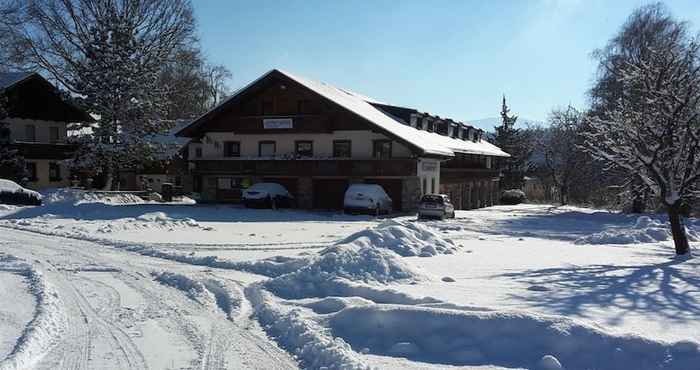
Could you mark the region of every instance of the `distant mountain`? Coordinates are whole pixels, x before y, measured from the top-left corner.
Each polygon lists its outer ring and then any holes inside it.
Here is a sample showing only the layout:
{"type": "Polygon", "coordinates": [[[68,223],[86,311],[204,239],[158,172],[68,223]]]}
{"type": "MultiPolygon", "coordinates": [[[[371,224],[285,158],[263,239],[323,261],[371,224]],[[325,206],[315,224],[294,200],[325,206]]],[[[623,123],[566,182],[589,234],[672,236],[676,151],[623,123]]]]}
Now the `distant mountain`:
{"type": "MultiPolygon", "coordinates": [[[[468,120],[465,122],[477,128],[479,128],[487,132],[495,132],[494,127],[501,125],[501,117],[492,117],[488,118],[478,119],[472,120],[468,120]]],[[[519,117],[516,123],[516,128],[524,128],[528,124],[538,124],[543,125],[542,121],[527,119],[528,118],[519,117]]]]}

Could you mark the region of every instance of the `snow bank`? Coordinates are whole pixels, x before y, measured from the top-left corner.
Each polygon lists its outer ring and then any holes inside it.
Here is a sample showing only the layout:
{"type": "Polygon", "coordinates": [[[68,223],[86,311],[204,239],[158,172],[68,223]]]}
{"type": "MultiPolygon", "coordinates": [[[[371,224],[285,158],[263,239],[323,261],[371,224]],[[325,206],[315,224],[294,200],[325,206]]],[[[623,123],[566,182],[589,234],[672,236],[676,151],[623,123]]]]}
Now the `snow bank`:
{"type": "Polygon", "coordinates": [[[5,359],[0,362],[0,370],[28,369],[34,365],[55,346],[65,326],[65,313],[58,295],[54,288],[45,280],[43,274],[26,264],[20,263],[12,256],[0,254],[0,262],[8,263],[12,266],[8,268],[26,276],[30,284],[31,291],[37,302],[36,311],[32,320],[25,329],[22,335],[18,340],[13,350],[5,359]]]}
{"type": "Polygon", "coordinates": [[[230,320],[234,321],[239,318],[241,312],[242,296],[240,289],[231,287],[217,280],[212,279],[196,280],[181,274],[164,271],[162,272],[151,272],[154,279],[162,284],[173,287],[182,291],[191,299],[204,306],[214,309],[219,309],[225,313],[230,320]]]}
{"type": "Polygon", "coordinates": [[[203,284],[186,276],[181,274],[164,271],[165,272],[153,272],[151,273],[155,280],[165,285],[170,286],[185,292],[188,297],[202,305],[211,307],[215,306],[215,298],[203,284]]]}
{"type": "Polygon", "coordinates": [[[305,368],[334,370],[333,369],[353,370],[368,369],[369,367],[363,364],[359,355],[353,351],[349,345],[341,339],[332,337],[328,330],[313,320],[303,315],[300,309],[292,309],[276,303],[270,293],[263,290],[255,284],[253,286],[246,288],[246,296],[250,299],[259,321],[268,334],[274,338],[279,345],[300,359],[305,368]]]}
{"type": "Polygon", "coordinates": [[[665,343],[634,336],[620,336],[612,335],[594,327],[580,324],[566,318],[538,316],[522,313],[488,312],[473,312],[393,305],[362,305],[346,308],[331,316],[329,324],[334,336],[342,338],[358,351],[367,350],[373,354],[405,357],[415,360],[454,365],[491,365],[537,369],[554,364],[554,359],[567,369],[635,369],[639,370],[664,369],[685,370],[695,368],[700,361],[699,344],[693,342],[665,343]]]}
{"type": "Polygon", "coordinates": [[[417,222],[388,220],[383,222],[376,227],[364,230],[351,235],[337,244],[354,244],[365,247],[382,248],[389,249],[402,256],[433,256],[439,254],[449,254],[453,253],[457,250],[457,246],[450,240],[443,237],[429,228],[417,222]]]}
{"type": "Polygon", "coordinates": [[[381,249],[351,244],[343,244],[330,247],[320,252],[319,256],[311,263],[294,272],[279,276],[266,282],[265,286],[276,294],[286,298],[298,298],[331,295],[339,289],[341,279],[371,283],[385,283],[403,280],[407,281],[420,279],[421,275],[411,267],[403,262],[395,253],[381,249]]]}
{"type": "MultiPolygon", "coordinates": [[[[580,238],[575,241],[576,244],[626,244],[647,243],[660,242],[672,240],[672,236],[669,223],[665,222],[646,216],[640,216],[632,227],[613,228],[586,236],[580,238]]],[[[700,231],[696,230],[692,227],[687,227],[689,241],[700,241],[700,231]]]]}
{"type": "Polygon", "coordinates": [[[144,199],[132,193],[118,192],[97,192],[85,191],[77,189],[62,188],[44,191],[44,199],[46,205],[54,204],[68,204],[72,205],[89,204],[123,205],[128,204],[140,204],[145,203],[144,199]]]}
{"type": "Polygon", "coordinates": [[[97,228],[97,232],[104,233],[109,233],[132,230],[159,229],[171,230],[192,228],[209,231],[214,229],[209,226],[202,226],[195,220],[191,218],[181,218],[183,219],[169,217],[165,212],[150,212],[134,218],[127,218],[115,220],[114,222],[106,223],[97,228]]]}

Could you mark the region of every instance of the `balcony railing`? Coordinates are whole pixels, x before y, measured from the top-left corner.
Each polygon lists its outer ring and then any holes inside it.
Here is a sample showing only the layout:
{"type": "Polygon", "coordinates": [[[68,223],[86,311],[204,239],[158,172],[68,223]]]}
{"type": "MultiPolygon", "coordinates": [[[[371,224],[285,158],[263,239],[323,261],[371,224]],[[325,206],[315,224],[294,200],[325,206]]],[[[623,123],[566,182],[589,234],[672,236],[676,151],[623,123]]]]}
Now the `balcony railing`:
{"type": "Polygon", "coordinates": [[[417,162],[413,159],[389,159],[387,160],[196,160],[191,162],[194,166],[194,171],[200,173],[243,174],[271,175],[307,176],[416,176],[417,162]]]}

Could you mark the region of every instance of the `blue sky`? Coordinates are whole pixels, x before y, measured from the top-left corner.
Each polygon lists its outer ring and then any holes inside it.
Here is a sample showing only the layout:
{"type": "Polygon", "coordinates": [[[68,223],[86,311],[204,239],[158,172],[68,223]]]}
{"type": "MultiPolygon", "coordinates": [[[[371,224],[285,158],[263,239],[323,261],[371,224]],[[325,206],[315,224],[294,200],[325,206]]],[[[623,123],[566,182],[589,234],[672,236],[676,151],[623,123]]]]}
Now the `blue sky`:
{"type": "MultiPolygon", "coordinates": [[[[552,108],[569,104],[583,109],[587,105],[586,91],[591,85],[596,65],[590,56],[592,50],[603,46],[619,28],[633,9],[650,1],[618,0],[475,0],[471,1],[299,0],[263,1],[194,0],[202,46],[208,58],[214,63],[226,65],[233,73],[232,88],[239,88],[272,68],[280,68],[310,78],[334,84],[393,104],[413,107],[442,116],[463,120],[498,116],[501,94],[506,94],[513,112],[530,119],[544,120],[552,108]]],[[[700,24],[700,5],[697,0],[676,0],[665,2],[673,14],[692,23],[695,31],[700,24]]]]}

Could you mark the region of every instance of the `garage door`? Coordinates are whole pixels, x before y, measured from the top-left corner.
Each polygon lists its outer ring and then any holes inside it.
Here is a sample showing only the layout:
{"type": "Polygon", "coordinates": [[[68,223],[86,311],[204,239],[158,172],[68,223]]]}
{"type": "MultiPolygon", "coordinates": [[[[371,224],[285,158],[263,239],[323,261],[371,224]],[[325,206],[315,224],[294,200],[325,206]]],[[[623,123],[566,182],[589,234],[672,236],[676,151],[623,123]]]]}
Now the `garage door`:
{"type": "Polygon", "coordinates": [[[393,209],[396,211],[400,211],[402,208],[402,188],[403,188],[401,179],[366,179],[365,183],[377,184],[380,185],[393,201],[393,209]]]}
{"type": "Polygon", "coordinates": [[[348,180],[344,179],[317,179],[313,181],[313,207],[319,209],[342,209],[345,191],[347,190],[348,184],[348,180]]]}

